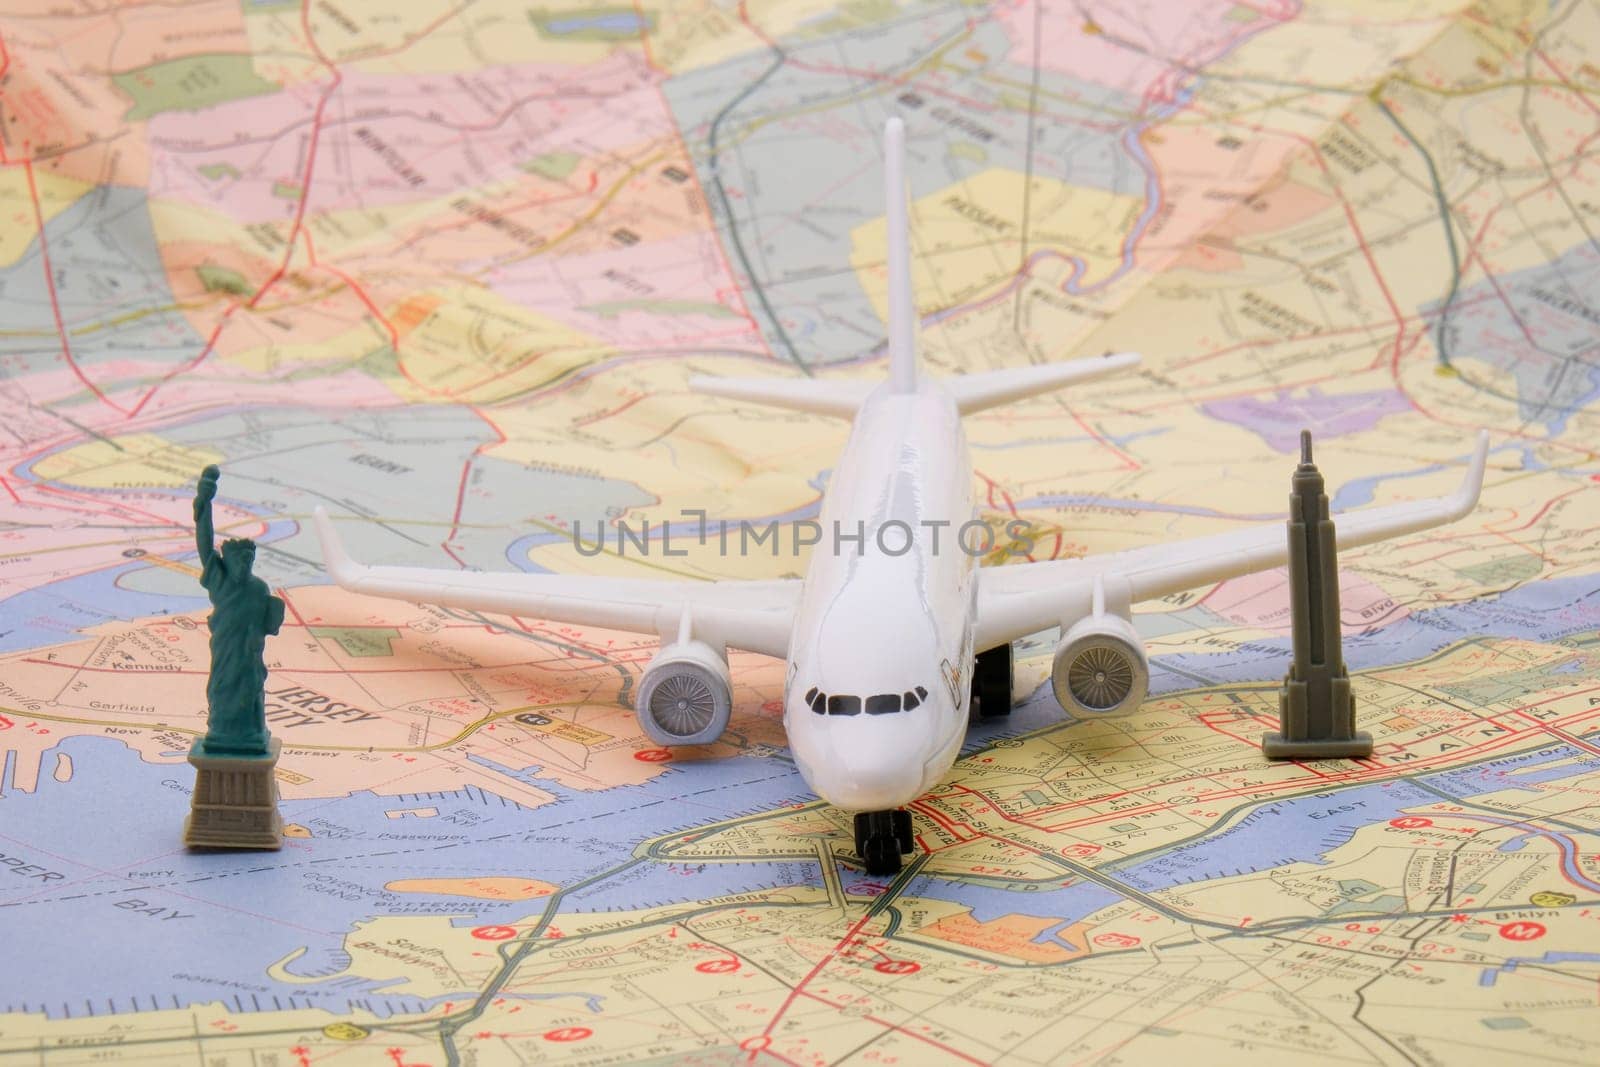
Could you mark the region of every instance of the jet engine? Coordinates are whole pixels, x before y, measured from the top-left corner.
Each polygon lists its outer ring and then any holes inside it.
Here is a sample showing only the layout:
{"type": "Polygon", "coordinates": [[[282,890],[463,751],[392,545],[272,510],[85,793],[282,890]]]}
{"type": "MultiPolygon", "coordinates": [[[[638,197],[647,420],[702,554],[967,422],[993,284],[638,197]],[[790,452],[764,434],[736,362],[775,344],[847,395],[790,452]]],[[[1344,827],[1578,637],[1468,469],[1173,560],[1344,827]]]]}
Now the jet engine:
{"type": "Polygon", "coordinates": [[[1097,613],[1080,620],[1066,631],[1054,655],[1052,681],[1054,692],[1062,708],[1076,715],[1098,715],[1122,713],[1136,710],[1145,698],[1149,679],[1148,660],[1142,641],[1129,620],[1117,614],[1097,613]]]}
{"type": "Polygon", "coordinates": [[[664,646],[646,668],[637,690],[634,703],[637,718],[645,732],[653,741],[665,747],[712,743],[723,733],[730,719],[732,700],[730,674],[725,657],[703,641],[681,640],[664,646]]]}

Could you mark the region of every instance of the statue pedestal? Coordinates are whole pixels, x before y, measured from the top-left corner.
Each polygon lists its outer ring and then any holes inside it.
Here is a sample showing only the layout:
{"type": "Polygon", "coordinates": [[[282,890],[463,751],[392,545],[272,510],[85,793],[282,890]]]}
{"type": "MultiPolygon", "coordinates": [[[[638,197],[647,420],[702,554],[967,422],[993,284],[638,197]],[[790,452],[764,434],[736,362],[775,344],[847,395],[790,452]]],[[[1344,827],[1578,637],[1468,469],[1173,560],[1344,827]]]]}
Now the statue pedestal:
{"type": "Polygon", "coordinates": [[[184,826],[184,843],[192,848],[280,849],[282,842],[282,821],[277,808],[278,794],[274,774],[282,742],[273,737],[267,755],[258,757],[216,756],[202,753],[202,742],[192,748],[187,760],[198,770],[190,814],[184,826]]]}

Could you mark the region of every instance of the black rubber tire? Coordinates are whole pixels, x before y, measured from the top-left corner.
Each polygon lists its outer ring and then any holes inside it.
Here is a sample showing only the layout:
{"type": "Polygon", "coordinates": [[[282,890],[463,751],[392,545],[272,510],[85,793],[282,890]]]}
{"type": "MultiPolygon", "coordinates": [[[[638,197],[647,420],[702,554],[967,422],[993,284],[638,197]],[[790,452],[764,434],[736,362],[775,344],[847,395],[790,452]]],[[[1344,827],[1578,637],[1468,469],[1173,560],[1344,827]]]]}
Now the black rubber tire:
{"type": "Polygon", "coordinates": [[[1011,644],[1007,643],[976,655],[973,677],[973,697],[980,718],[985,720],[1009,716],[1012,710],[1012,697],[1014,682],[1014,664],[1011,644]]]}
{"type": "Polygon", "coordinates": [[[910,812],[901,809],[893,812],[893,824],[894,834],[902,854],[909,854],[915,851],[912,822],[910,812]]]}
{"type": "Polygon", "coordinates": [[[872,813],[863,812],[854,814],[854,841],[856,855],[864,857],[868,840],[873,836],[872,813]]]}
{"type": "Polygon", "coordinates": [[[897,875],[901,868],[901,854],[894,836],[877,835],[867,839],[861,855],[867,874],[875,876],[897,875]]]}

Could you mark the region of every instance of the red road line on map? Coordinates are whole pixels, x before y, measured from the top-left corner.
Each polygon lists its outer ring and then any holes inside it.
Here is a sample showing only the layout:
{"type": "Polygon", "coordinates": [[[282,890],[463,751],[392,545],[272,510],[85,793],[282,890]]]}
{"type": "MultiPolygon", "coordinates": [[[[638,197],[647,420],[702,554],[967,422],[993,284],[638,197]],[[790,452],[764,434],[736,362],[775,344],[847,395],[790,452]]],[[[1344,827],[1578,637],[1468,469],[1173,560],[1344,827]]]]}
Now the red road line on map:
{"type": "Polygon", "coordinates": [[[1556,77],[1568,91],[1570,95],[1574,96],[1577,100],[1592,111],[1600,115],[1600,106],[1592,102],[1585,91],[1574,85],[1569,75],[1556,64],[1543,49],[1533,49],[1532,54],[1538,58],[1556,77]]]}
{"type": "MultiPolygon", "coordinates": [[[[833,946],[824,956],[795,986],[787,995],[763,1030],[761,1036],[769,1039],[773,1030],[798,997],[802,994],[805,988],[836,956],[845,946],[851,942],[873,915],[870,911],[864,910],[862,916],[849,927],[842,939],[833,946]]],[[[756,1053],[752,1053],[751,1059],[752,1063],[756,1053]]]]}
{"type": "Polygon", "coordinates": [[[14,503],[21,505],[21,499],[5,477],[0,475],[0,486],[3,486],[12,499],[14,503]]]}
{"type": "Polygon", "coordinates": [[[65,497],[76,502],[97,505],[90,513],[99,517],[125,515],[133,515],[149,520],[156,525],[187,533],[187,528],[178,521],[130,504],[121,500],[111,500],[60,488],[54,485],[37,481],[32,487],[36,491],[65,497]]]}
{"type": "MultiPolygon", "coordinates": [[[[711,244],[722,266],[731,290],[738,300],[745,320],[754,331],[758,342],[762,339],[759,323],[751,313],[742,289],[733,270],[722,241],[713,238],[711,244]]],[[[665,70],[657,65],[649,42],[648,23],[640,0],[632,0],[639,32],[640,43],[648,68],[660,74],[667,74],[665,70]]],[[[667,124],[681,156],[686,161],[692,158],[685,144],[677,123],[673,121],[671,108],[664,91],[661,79],[652,79],[659,103],[668,120],[667,124]]],[[[710,216],[710,201],[707,197],[697,169],[691,164],[688,168],[701,203],[710,216]]],[[[591,192],[593,191],[595,175],[591,174],[591,192]]],[[[772,355],[769,347],[768,356],[772,355]]]]}
{"type": "MultiPolygon", "coordinates": [[[[1225,729],[1211,721],[1208,713],[1201,713],[1196,717],[1202,725],[1214,732],[1246,745],[1255,746],[1257,742],[1225,729]]],[[[1334,776],[1319,771],[1300,759],[1293,759],[1288,761],[1316,778],[1328,779],[1334,776]]],[[[1265,723],[1257,716],[1247,714],[1242,718],[1235,718],[1232,723],[1247,722],[1257,726],[1272,725],[1270,718],[1265,723]]]]}
{"type": "MultiPolygon", "coordinates": [[[[292,254],[296,234],[302,232],[303,215],[309,198],[311,176],[321,129],[323,111],[328,100],[342,82],[342,75],[321,51],[309,29],[307,6],[302,6],[301,23],[309,44],[319,60],[334,74],[334,80],[320,100],[313,118],[312,136],[302,183],[301,195],[284,260],[277,270],[249,301],[230,305],[207,339],[200,352],[191,360],[165,375],[151,387],[127,416],[131,418],[140,412],[157,391],[174,377],[199,365],[211,354],[227,321],[241,306],[254,310],[262,297],[285,273],[292,254]]],[[[449,10],[416,34],[392,49],[383,49],[363,54],[367,59],[398,54],[468,7],[464,2],[449,10]]]]}
{"type": "Polygon", "coordinates": [[[475,448],[471,456],[464,462],[458,485],[456,500],[452,516],[451,527],[441,545],[445,552],[462,567],[466,567],[466,563],[452,549],[450,543],[457,535],[459,531],[466,487],[474,461],[489,448],[506,442],[508,438],[502,429],[478,407],[473,406],[469,409],[493,430],[498,438],[495,442],[481,444],[475,448]]]}
{"type": "Polygon", "coordinates": [[[1594,755],[1600,755],[1600,748],[1555,727],[1551,724],[1539,720],[1519,709],[1512,714],[1533,726],[1536,730],[1594,755]]]}
{"type": "MultiPolygon", "coordinates": [[[[965,1062],[982,1067],[989,1067],[990,1061],[975,1058],[952,1047],[924,1035],[919,1034],[900,1025],[872,1015],[862,1015],[864,1020],[878,1024],[892,1032],[925,1043],[965,1062]]],[[[807,992],[800,995],[831,1007],[836,1011],[842,1010],[842,1006],[813,993],[807,992]]]]}
{"type": "Polygon", "coordinates": [[[389,335],[391,346],[398,356],[399,347],[397,330],[377,307],[375,303],[360,284],[339,268],[318,260],[310,231],[306,230],[302,232],[306,245],[308,257],[312,265],[329,272],[344,281],[363,304],[389,335]]]}
{"type": "Polygon", "coordinates": [[[593,413],[575,421],[570,425],[574,427],[585,427],[611,418],[621,414],[647,398],[647,393],[636,396],[617,407],[593,413]]]}
{"type": "Polygon", "coordinates": [[[1329,168],[1317,144],[1305,136],[1283,129],[1269,129],[1257,123],[1239,123],[1245,128],[1258,133],[1275,133],[1300,144],[1326,179],[1344,211],[1349,227],[1389,308],[1398,331],[1395,340],[1390,361],[1391,372],[1397,383],[1399,379],[1398,365],[1407,337],[1407,318],[1401,312],[1377,263],[1365,235],[1341,186],[1329,168]]]}
{"type": "Polygon", "coordinates": [[[927,847],[924,842],[924,849],[929,855],[966,844],[982,836],[982,832],[978,830],[969,823],[959,823],[951,816],[928,804],[925,798],[907,805],[933,822],[950,835],[953,840],[948,844],[933,848],[927,847]]]}
{"type": "MultiPolygon", "coordinates": [[[[1087,818],[1046,825],[1011,816],[983,794],[958,783],[952,783],[950,788],[974,797],[991,809],[1004,821],[1046,833],[1056,833],[1108,820],[1157,811],[1178,811],[1178,807],[1171,804],[1149,804],[1136,808],[1096,814],[1087,818]]],[[[1534,730],[1511,730],[1490,741],[1475,743],[1459,750],[1412,762],[1406,762],[1403,769],[1410,770],[1431,766],[1445,760],[1457,760],[1469,754],[1486,752],[1528,737],[1534,730]]],[[[1258,785],[1195,795],[1192,804],[1273,793],[1305,782],[1263,782],[1258,785]]],[[[1393,761],[1383,762],[1373,760],[1361,762],[1371,764],[1358,771],[1322,776],[1333,782],[1357,781],[1376,778],[1400,768],[1393,761]]],[[[1541,723],[1539,732],[1547,733],[1564,743],[1570,743],[1573,739],[1564,734],[1552,734],[1549,728],[1568,721],[1564,719],[1551,723],[1541,723]]],[[[1129,790],[1106,797],[1083,801],[1083,805],[1101,802],[1134,792],[1129,790]]],[[[1550,698],[1554,700],[1600,690],[1599,686],[1592,689],[1550,698]]],[[[1549,701],[1540,701],[1515,710],[1513,714],[1549,701]]],[[[1585,717],[1593,713],[1587,710],[1569,718],[1585,717]]],[[[1198,776],[1188,781],[1207,781],[1208,776],[1198,776]]]]}
{"type": "MultiPolygon", "coordinates": [[[[0,34],[0,82],[3,82],[9,71],[11,59],[3,34],[0,34]]],[[[8,157],[5,145],[4,131],[0,128],[0,165],[8,165],[12,162],[8,157]]]]}
{"type": "Polygon", "coordinates": [[[1132,471],[1143,470],[1142,465],[1088,424],[1078,412],[1068,407],[1074,419],[1083,430],[1096,441],[1119,459],[1124,469],[1132,471]]]}
{"type": "MultiPolygon", "coordinates": [[[[450,673],[450,668],[436,667],[392,668],[324,668],[274,667],[274,673],[293,676],[309,674],[350,676],[359,675],[384,675],[406,673],[450,673]]],[[[132,671],[116,668],[96,668],[66,661],[22,657],[18,662],[90,673],[103,673],[144,677],[153,674],[162,676],[179,675],[209,675],[209,669],[178,669],[155,672],[132,671]]],[[[528,660],[517,660],[500,664],[487,664],[477,670],[509,670],[531,666],[528,660]]],[[[535,664],[542,670],[553,672],[569,666],[564,660],[539,661],[535,664]]],[[[283,624],[288,628],[310,629],[306,623],[299,621],[283,624]]]]}
{"type": "MultiPolygon", "coordinates": [[[[123,408],[109,399],[88,377],[80,367],[72,353],[57,294],[45,231],[45,223],[35,177],[33,159],[26,158],[21,161],[25,175],[36,222],[41,261],[52,312],[60,340],[62,357],[79,381],[103,403],[122,414],[127,414],[123,408]]],[[[32,146],[25,143],[24,150],[29,152],[32,146]]]]}
{"type": "Polygon", "coordinates": [[[1574,494],[1592,490],[1592,486],[1582,485],[1574,490],[1569,490],[1559,496],[1553,496],[1540,507],[1528,521],[1519,526],[1513,526],[1507,530],[1491,530],[1489,533],[1508,534],[1518,530],[1524,530],[1543,518],[1547,511],[1574,494]]]}
{"type": "Polygon", "coordinates": [[[197,355],[169,371],[148,389],[134,406],[125,414],[128,419],[136,417],[162,386],[174,378],[191,370],[205,360],[213,351],[225,324],[241,305],[234,302],[225,310],[197,355]]]}
{"type": "MultiPolygon", "coordinates": [[[[817,63],[801,59],[783,51],[774,39],[749,18],[747,0],[740,0],[738,7],[740,20],[750,32],[772,50],[782,56],[783,65],[798,70],[840,76],[902,87],[908,84],[906,78],[890,75],[878,70],[817,63]]],[[[949,100],[977,113],[993,115],[1003,111],[1002,107],[974,98],[961,95],[939,85],[918,86],[922,94],[949,100]]],[[[978,21],[969,17],[962,20],[966,35],[971,35],[977,29],[978,21]]],[[[1081,122],[1084,127],[1104,131],[1114,130],[1116,125],[1081,122]]]]}
{"type": "MultiPolygon", "coordinates": [[[[1265,337],[1242,341],[1187,359],[1171,364],[1168,371],[1191,368],[1199,364],[1242,349],[1274,346],[1316,339],[1323,339],[1358,333],[1368,333],[1393,325],[1385,321],[1384,323],[1364,323],[1360,325],[1305,334],[1276,337],[1265,337]]],[[[1156,405],[1150,408],[1130,407],[1129,411],[1140,412],[1155,410],[1167,405],[1156,405]]],[[[1415,320],[1420,324],[1423,319],[1418,315],[1415,320]]],[[[1250,395],[1242,393],[1229,395],[1250,395]]]]}
{"type": "Polygon", "coordinates": [[[321,50],[309,25],[310,0],[302,0],[300,20],[302,31],[313,54],[332,73],[332,80],[319,99],[313,115],[304,170],[300,187],[300,193],[282,261],[277,269],[244,306],[254,310],[261,300],[286,273],[293,256],[293,251],[303,227],[304,216],[311,197],[311,186],[327,103],[342,84],[342,74],[321,50]]]}
{"type": "Polygon", "coordinates": [[[1390,361],[1391,373],[1398,384],[1399,378],[1399,362],[1407,336],[1406,327],[1406,318],[1400,310],[1378,265],[1375,257],[1351,205],[1315,143],[1306,138],[1296,137],[1311,153],[1315,162],[1336,193],[1353,235],[1393,316],[1398,331],[1396,336],[1390,361]]]}

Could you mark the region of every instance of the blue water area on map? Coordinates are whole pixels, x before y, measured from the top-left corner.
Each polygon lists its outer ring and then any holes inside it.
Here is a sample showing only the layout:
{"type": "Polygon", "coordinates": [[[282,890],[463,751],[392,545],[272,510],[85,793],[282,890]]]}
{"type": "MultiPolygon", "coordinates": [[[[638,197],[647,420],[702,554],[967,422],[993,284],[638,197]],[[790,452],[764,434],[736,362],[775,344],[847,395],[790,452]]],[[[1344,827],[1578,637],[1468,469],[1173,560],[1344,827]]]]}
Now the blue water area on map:
{"type": "Polygon", "coordinates": [[[1407,783],[1395,781],[1264,803],[1251,801],[1241,805],[1250,812],[1229,827],[1169,850],[1165,855],[1146,860],[1126,861],[1112,865],[1121,880],[1146,892],[1304,862],[1321,863],[1326,853],[1348,841],[1358,829],[1399,816],[1408,808],[1438,801],[1437,797],[1407,783]]]}
{"type": "MultiPolygon", "coordinates": [[[[1600,247],[1587,240],[1550,261],[1481,281],[1459,290],[1445,315],[1444,344],[1450,358],[1461,366],[1463,376],[1472,379],[1471,362],[1483,362],[1514,381],[1519,419],[1542,425],[1553,438],[1563,432],[1571,415],[1600,396],[1600,367],[1592,359],[1595,334],[1600,333],[1600,247]]],[[[1432,321],[1442,312],[1439,301],[1422,308],[1432,321]]]]}
{"type": "Polygon", "coordinates": [[[1594,760],[1587,760],[1590,766],[1579,765],[1559,766],[1540,770],[1544,765],[1569,760],[1581,754],[1576,748],[1563,744],[1556,744],[1549,747],[1488,760],[1471,766],[1439,771],[1428,775],[1427,782],[1433,787],[1457,797],[1468,798],[1512,788],[1529,787],[1538,783],[1592,772],[1594,760]]]}
{"type": "Polygon", "coordinates": [[[82,637],[82,630],[108,622],[203,610],[210,604],[206,596],[179,597],[142,593],[122,586],[125,577],[151,566],[147,563],[130,562],[124,565],[77,576],[25,591],[0,601],[0,653],[60,644],[82,637]]]}
{"type": "MultiPolygon", "coordinates": [[[[1453,643],[1489,633],[1501,638],[1547,642],[1600,628],[1600,574],[1583,574],[1526,583],[1499,595],[1420,611],[1374,631],[1343,636],[1342,650],[1348,668],[1353,672],[1421,659],[1453,643]]],[[[1152,693],[1162,692],[1157,683],[1175,688],[1281,678],[1290,658],[1288,637],[1257,640],[1215,655],[1168,655],[1152,663],[1152,693]]]]}
{"type": "MultiPolygon", "coordinates": [[[[27,989],[0,987],[0,1011],[26,1003],[54,1015],[127,1010],[221,999],[241,1010],[314,1004],[340,1011],[351,1003],[383,1014],[421,1011],[424,1000],[383,992],[390,978],[349,979],[343,939],[375,915],[429,915],[464,926],[518,921],[543,910],[542,901],[495,901],[385,889],[393,879],[508,876],[568,885],[629,863],[640,840],[677,830],[689,831],[735,810],[768,810],[808,796],[790,763],[747,756],[675,767],[644,785],[585,794],[518,772],[557,799],[533,811],[476,788],[386,797],[364,792],[337,798],[281,802],[284,822],[308,827],[312,838],[287,838],[282,852],[190,854],[179,843],[194,773],[186,764],[150,765],[113,737],[68,737],[45,757],[47,769],[59,753],[73,763],[70,782],[42,775],[36,793],[6,792],[2,856],[18,858],[50,879],[0,873],[0,924],[18,933],[5,938],[10,975],[29,975],[27,989]],[[117,949],[105,955],[83,952],[83,924],[94,923],[98,940],[117,949]],[[304,982],[267,977],[267,966],[303,949],[284,969],[304,982]],[[436,810],[434,816],[396,815],[417,808],[436,810]]],[[[822,884],[816,862],[682,866],[645,859],[591,891],[576,891],[563,906],[597,909],[690,900],[784,884],[822,884]]]]}
{"type": "Polygon", "coordinates": [[[609,11],[588,15],[576,15],[564,17],[544,17],[540,23],[540,28],[545,32],[559,36],[597,31],[602,31],[608,34],[636,34],[649,27],[649,21],[633,12],[609,11]]]}
{"type": "MultiPolygon", "coordinates": [[[[0,653],[58,644],[80,638],[85,629],[112,621],[122,621],[205,610],[210,602],[195,580],[144,561],[132,560],[125,564],[81,574],[30,589],[0,601],[0,653]],[[136,587],[135,580],[153,569],[177,578],[172,583],[176,591],[151,592],[136,587]]],[[[258,560],[264,559],[273,544],[293,534],[298,524],[284,520],[269,523],[263,534],[256,539],[263,551],[258,560]]],[[[166,554],[167,559],[194,563],[198,556],[193,552],[166,554]]]]}
{"type": "MultiPolygon", "coordinates": [[[[477,788],[402,796],[355,795],[282,803],[285,820],[309,827],[312,838],[290,838],[280,853],[190,855],[177,843],[194,774],[185,764],[149,765],[113,737],[69,737],[45,757],[48,769],[58,753],[72,760],[73,778],[61,783],[46,773],[32,795],[11,789],[3,798],[1,853],[59,878],[29,878],[0,867],[0,918],[15,973],[30,975],[27,989],[0,987],[0,1009],[24,1004],[59,1016],[221,1000],[240,1011],[312,1004],[340,1011],[352,1004],[382,1014],[424,1011],[426,1001],[384,991],[402,972],[351,979],[343,944],[373,915],[428,915],[462,926],[517,922],[542,913],[542,901],[491,901],[385,889],[395,878],[532,877],[568,888],[561,911],[613,909],[702,900],[783,885],[823,886],[822,871],[797,840],[798,858],[732,863],[669,863],[636,854],[641,841],[678,832],[690,833],[729,816],[767,812],[811,796],[788,760],[752,756],[677,764],[646,784],[587,793],[474,756],[485,771],[544,790],[555,800],[533,810],[477,788]],[[96,956],[82,951],[85,923],[115,952],[96,956]],[[281,978],[267,976],[268,965],[292,957],[281,978]],[[403,812],[433,808],[428,818],[403,812]]],[[[1128,861],[1118,875],[1145,892],[1295,862],[1317,862],[1357,830],[1440,799],[1403,781],[1255,805],[1228,827],[1157,858],[1128,861]]],[[[1596,627],[1592,576],[1530,584],[1487,606],[1459,605],[1424,613],[1385,631],[1380,642],[1353,641],[1362,659],[1391,662],[1484,630],[1542,637],[1596,627]]],[[[922,876],[909,891],[968,905],[980,922],[1014,912],[1073,922],[1115,901],[1116,893],[1082,882],[1025,892],[922,876]]],[[[1517,784],[1558,780],[1581,769],[1554,765],[1578,753],[1554,744],[1535,753],[1427,776],[1441,792],[1467,797],[1517,784]]],[[[965,750],[1064,720],[1045,688],[1007,719],[974,725],[965,750]]],[[[1583,879],[1572,840],[1553,832],[1568,879],[1583,879]]],[[[1156,662],[1157,678],[1182,682],[1185,675],[1156,662]]],[[[847,886],[863,880],[853,869],[840,867],[847,886]]]]}
{"type": "MultiPolygon", "coordinates": [[[[62,322],[69,334],[71,355],[79,366],[90,372],[106,361],[124,359],[150,360],[173,366],[198,354],[204,342],[175,307],[176,301],[166,278],[144,190],[125,185],[100,185],[45,224],[45,234],[62,322]]],[[[6,356],[10,375],[54,368],[62,359],[62,348],[37,236],[20,258],[0,271],[0,307],[4,307],[5,334],[0,335],[0,356],[6,356]]],[[[103,389],[109,385],[102,373],[89,375],[103,389]]]]}
{"type": "MultiPolygon", "coordinates": [[[[1375,499],[1377,488],[1387,482],[1404,480],[1429,475],[1442,470],[1461,471],[1471,454],[1471,442],[1463,437],[1463,450],[1451,465],[1435,464],[1409,470],[1354,479],[1339,486],[1330,496],[1330,511],[1337,512],[1370,504],[1375,499]]],[[[1536,459],[1530,446],[1514,444],[1508,444],[1490,449],[1489,454],[1498,465],[1503,463],[1503,455],[1508,452],[1519,457],[1522,471],[1545,470],[1547,466],[1536,459]]]]}
{"type": "MultiPolygon", "coordinates": [[[[0,600],[0,653],[56,644],[79,637],[84,629],[103,623],[203,610],[210,602],[193,578],[171,569],[134,558],[124,563],[50,582],[0,600]]],[[[297,533],[298,524],[290,520],[275,520],[255,539],[261,548],[255,570],[276,585],[284,578],[272,568],[280,543],[297,533]]],[[[193,497],[193,489],[149,487],[139,490],[146,501],[167,497],[176,506],[160,509],[169,514],[182,514],[193,497]]],[[[272,509],[233,495],[234,488],[253,484],[230,479],[219,495],[227,505],[267,518],[272,509]]],[[[30,482],[45,483],[33,470],[41,462],[58,452],[77,446],[74,441],[34,456],[12,470],[17,477],[30,482]]],[[[109,500],[126,499],[126,490],[73,486],[73,492],[83,496],[102,496],[109,500]]],[[[164,552],[165,559],[194,563],[197,557],[192,549],[164,552]]]]}
{"type": "Polygon", "coordinates": [[[1600,963],[1600,953],[1583,952],[1552,951],[1536,957],[1518,957],[1510,959],[1495,967],[1485,969],[1480,973],[1478,983],[1479,987],[1493,987],[1500,975],[1513,973],[1523,964],[1600,963]]]}
{"type": "MultiPolygon", "coordinates": [[[[910,897],[924,896],[968,906],[975,921],[986,922],[1011,914],[1058,918],[1062,927],[1082,920],[1098,911],[1123,899],[1123,894],[1091,882],[1073,881],[1073,876],[1063,871],[1062,882],[1072,882],[1068,885],[1046,888],[1029,885],[1024,891],[920,875],[911,881],[904,893],[910,897]]],[[[1035,940],[1042,942],[1048,939],[1049,931],[1043,931],[1035,940]]]]}

